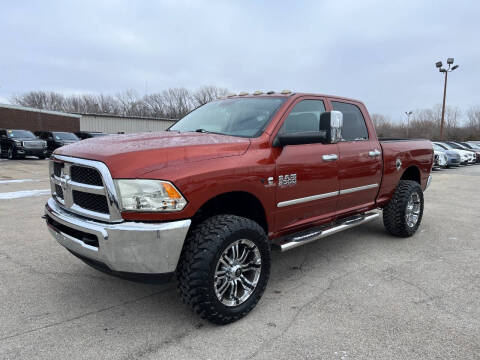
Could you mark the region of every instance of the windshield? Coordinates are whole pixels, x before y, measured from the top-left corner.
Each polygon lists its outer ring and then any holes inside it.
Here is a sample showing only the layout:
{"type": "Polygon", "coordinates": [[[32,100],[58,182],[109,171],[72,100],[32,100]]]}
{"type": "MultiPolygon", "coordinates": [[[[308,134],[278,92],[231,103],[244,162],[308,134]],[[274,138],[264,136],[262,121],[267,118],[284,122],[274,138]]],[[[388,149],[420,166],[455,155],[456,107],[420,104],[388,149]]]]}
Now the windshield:
{"type": "Polygon", "coordinates": [[[30,138],[35,139],[36,137],[32,132],[24,130],[7,130],[8,137],[11,138],[30,138]]]}
{"type": "Polygon", "coordinates": [[[191,132],[195,131],[200,132],[209,132],[242,137],[258,137],[262,132],[276,111],[286,99],[285,98],[237,98],[221,100],[208,103],[191,112],[170,128],[169,131],[191,132]]]}
{"type": "Polygon", "coordinates": [[[440,146],[436,144],[433,144],[434,151],[435,150],[440,151],[444,151],[445,149],[440,146]]]}
{"type": "Polygon", "coordinates": [[[453,148],[447,144],[443,143],[441,144],[434,144],[438,146],[439,146],[444,149],[447,149],[452,150],[453,148]]]}
{"type": "Polygon", "coordinates": [[[449,143],[449,145],[450,145],[455,149],[464,150],[466,149],[462,146],[458,144],[454,143],[449,143]]]}
{"type": "Polygon", "coordinates": [[[467,145],[469,145],[471,149],[480,149],[480,146],[479,146],[475,144],[470,143],[467,145]]]}
{"type": "Polygon", "coordinates": [[[66,132],[52,132],[53,135],[56,140],[79,140],[77,136],[75,134],[66,132]]]}

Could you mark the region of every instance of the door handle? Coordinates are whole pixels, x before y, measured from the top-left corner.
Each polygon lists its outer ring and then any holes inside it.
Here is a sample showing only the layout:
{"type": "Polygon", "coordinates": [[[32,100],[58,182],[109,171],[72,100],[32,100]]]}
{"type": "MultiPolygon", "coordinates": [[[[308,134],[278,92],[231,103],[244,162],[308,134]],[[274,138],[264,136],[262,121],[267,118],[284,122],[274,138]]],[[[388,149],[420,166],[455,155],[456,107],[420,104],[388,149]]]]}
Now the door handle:
{"type": "Polygon", "coordinates": [[[380,155],[382,153],[377,149],[373,149],[375,150],[369,151],[368,155],[371,157],[375,157],[380,155]]]}
{"type": "Polygon", "coordinates": [[[337,154],[326,154],[328,155],[323,155],[322,158],[324,161],[334,161],[338,159],[338,158],[337,154]]]}

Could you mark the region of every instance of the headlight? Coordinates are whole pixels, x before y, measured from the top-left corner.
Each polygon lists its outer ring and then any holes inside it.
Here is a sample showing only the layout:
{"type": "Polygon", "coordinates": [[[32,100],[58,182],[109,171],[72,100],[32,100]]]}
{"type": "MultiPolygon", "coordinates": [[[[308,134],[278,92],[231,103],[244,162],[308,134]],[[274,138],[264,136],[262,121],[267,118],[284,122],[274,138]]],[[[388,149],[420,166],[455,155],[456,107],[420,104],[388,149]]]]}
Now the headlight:
{"type": "Polygon", "coordinates": [[[116,186],[119,196],[122,210],[133,211],[172,212],[182,210],[188,202],[182,195],[170,182],[158,180],[134,179],[123,179],[121,180],[115,180],[116,186]]]}
{"type": "Polygon", "coordinates": [[[14,140],[15,145],[20,146],[22,146],[22,141],[18,140],[14,140]]]}

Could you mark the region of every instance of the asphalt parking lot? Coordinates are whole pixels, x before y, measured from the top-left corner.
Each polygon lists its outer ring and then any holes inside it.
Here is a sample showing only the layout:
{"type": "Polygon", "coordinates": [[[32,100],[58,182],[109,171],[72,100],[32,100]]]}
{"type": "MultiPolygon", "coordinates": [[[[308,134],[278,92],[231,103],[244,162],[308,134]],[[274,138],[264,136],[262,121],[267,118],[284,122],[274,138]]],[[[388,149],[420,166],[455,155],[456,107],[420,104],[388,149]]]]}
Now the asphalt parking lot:
{"type": "Polygon", "coordinates": [[[80,359],[294,359],[480,359],[480,165],[434,172],[433,182],[425,195],[426,201],[424,217],[420,230],[414,237],[406,239],[394,238],[385,233],[381,219],[288,252],[274,254],[271,278],[266,293],[254,311],[247,317],[231,325],[218,327],[201,320],[179,301],[174,283],[159,285],[137,284],[99,273],[77,260],[51,238],[41,217],[49,188],[47,179],[48,161],[30,160],[0,161],[0,359],[48,359],[57,358],[80,359]]]}

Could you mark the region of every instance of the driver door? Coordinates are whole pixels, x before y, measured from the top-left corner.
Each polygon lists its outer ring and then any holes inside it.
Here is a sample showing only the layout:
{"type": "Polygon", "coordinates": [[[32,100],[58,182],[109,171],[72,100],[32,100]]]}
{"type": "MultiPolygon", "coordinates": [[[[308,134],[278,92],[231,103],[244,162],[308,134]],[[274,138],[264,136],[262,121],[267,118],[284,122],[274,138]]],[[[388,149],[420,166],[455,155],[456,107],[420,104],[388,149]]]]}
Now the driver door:
{"type": "MultiPolygon", "coordinates": [[[[276,231],[281,232],[295,230],[332,220],[336,213],[339,184],[338,185],[338,144],[329,144],[315,143],[313,144],[289,145],[279,148],[279,152],[276,158],[276,231]]],[[[300,99],[291,110],[281,126],[279,133],[290,133],[308,131],[318,131],[321,112],[326,112],[324,99],[314,98],[308,99],[300,99]]]]}

